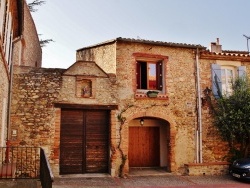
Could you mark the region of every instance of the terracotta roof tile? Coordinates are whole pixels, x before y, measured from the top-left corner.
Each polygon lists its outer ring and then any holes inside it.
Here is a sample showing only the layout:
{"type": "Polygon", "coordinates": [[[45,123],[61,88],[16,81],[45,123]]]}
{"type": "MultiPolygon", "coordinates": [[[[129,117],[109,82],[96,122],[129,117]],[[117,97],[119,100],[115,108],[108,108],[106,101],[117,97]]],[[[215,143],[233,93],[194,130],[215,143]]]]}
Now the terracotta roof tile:
{"type": "Polygon", "coordinates": [[[110,40],[100,43],[93,45],[78,49],[77,51],[81,51],[81,50],[95,47],[100,46],[111,43],[118,42],[118,41],[123,42],[128,42],[139,43],[155,45],[162,46],[177,47],[186,48],[197,49],[197,48],[205,50],[207,48],[203,46],[202,45],[181,43],[165,42],[161,41],[157,41],[141,39],[126,38],[118,37],[118,38],[110,40]]]}
{"type": "Polygon", "coordinates": [[[200,52],[205,55],[213,55],[224,56],[228,56],[243,57],[250,57],[250,55],[247,51],[247,53],[244,51],[225,51],[225,50],[222,52],[221,53],[211,52],[207,50],[205,51],[200,52]]]}

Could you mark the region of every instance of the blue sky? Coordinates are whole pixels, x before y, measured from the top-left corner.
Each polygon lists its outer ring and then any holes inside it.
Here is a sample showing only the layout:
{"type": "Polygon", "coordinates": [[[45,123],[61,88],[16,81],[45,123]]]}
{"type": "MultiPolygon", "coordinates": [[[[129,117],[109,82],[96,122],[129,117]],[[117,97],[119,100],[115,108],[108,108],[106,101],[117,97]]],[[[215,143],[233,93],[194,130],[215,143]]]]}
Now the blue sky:
{"type": "MultiPolygon", "coordinates": [[[[250,15],[250,0],[46,0],[46,3],[39,7],[37,12],[32,13],[39,34],[41,39],[52,39],[55,41],[43,48],[43,67],[54,68],[67,68],[74,63],[77,49],[119,37],[152,40],[168,42],[195,44],[199,44],[209,48],[211,42],[215,42],[216,38],[220,38],[223,50],[242,50],[247,51],[247,41],[243,34],[250,36],[250,25],[249,21],[250,15]]],[[[28,3],[33,0],[27,0],[28,3]]]]}

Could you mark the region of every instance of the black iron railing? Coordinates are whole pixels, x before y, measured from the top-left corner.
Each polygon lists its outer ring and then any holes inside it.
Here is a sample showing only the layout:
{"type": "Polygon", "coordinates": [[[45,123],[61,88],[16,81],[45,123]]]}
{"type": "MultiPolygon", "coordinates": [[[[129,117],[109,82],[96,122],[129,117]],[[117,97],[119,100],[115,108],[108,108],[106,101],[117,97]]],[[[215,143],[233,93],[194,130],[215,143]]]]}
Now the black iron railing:
{"type": "Polygon", "coordinates": [[[45,153],[43,149],[41,147],[40,152],[40,180],[43,188],[52,188],[52,183],[54,179],[50,166],[45,153]]]}
{"type": "Polygon", "coordinates": [[[40,163],[39,165],[40,159],[40,148],[36,147],[1,147],[0,150],[0,178],[39,178],[39,169],[40,163]]]}
{"type": "Polygon", "coordinates": [[[48,161],[45,153],[43,149],[39,147],[0,147],[0,179],[40,179],[43,188],[52,188],[52,183],[54,178],[48,161]]]}

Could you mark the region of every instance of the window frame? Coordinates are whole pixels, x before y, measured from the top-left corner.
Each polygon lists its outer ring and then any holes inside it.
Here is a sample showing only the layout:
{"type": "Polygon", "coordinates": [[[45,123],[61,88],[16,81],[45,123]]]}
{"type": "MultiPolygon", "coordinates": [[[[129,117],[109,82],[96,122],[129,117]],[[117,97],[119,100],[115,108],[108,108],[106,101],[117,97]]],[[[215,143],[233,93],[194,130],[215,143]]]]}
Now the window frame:
{"type": "Polygon", "coordinates": [[[211,68],[212,72],[211,74],[212,78],[212,90],[215,98],[220,98],[220,95],[225,96],[229,96],[230,94],[230,92],[226,93],[228,92],[223,91],[223,89],[222,84],[223,86],[222,79],[222,69],[229,69],[233,70],[234,80],[237,76],[240,77],[241,77],[245,75],[246,73],[246,66],[242,66],[240,63],[234,62],[227,62],[229,63],[224,63],[218,64],[220,63],[215,63],[211,64],[211,68]],[[218,89],[219,86],[219,91],[218,89]]]}
{"type": "Polygon", "coordinates": [[[135,81],[135,91],[141,93],[145,93],[150,90],[157,91],[162,94],[166,93],[165,81],[166,73],[165,75],[166,70],[166,66],[168,58],[168,56],[158,55],[154,54],[138,53],[134,53],[133,55],[135,59],[135,72],[136,76],[135,81]],[[156,89],[150,89],[148,84],[149,80],[148,75],[148,69],[146,69],[147,73],[147,88],[140,86],[141,84],[141,72],[140,63],[144,63],[142,62],[146,63],[146,64],[148,68],[148,64],[153,63],[157,64],[156,65],[156,89]]]}
{"type": "Polygon", "coordinates": [[[137,64],[137,68],[136,72],[137,76],[136,85],[137,83],[137,89],[142,90],[154,90],[161,91],[163,90],[163,86],[162,65],[163,64],[162,61],[153,62],[149,61],[137,61],[136,64],[137,64]],[[155,88],[150,87],[150,65],[155,65],[155,71],[154,69],[155,77],[155,88]]]}
{"type": "Polygon", "coordinates": [[[6,18],[5,14],[6,16],[6,0],[0,0],[0,37],[3,41],[4,36],[3,38],[4,28],[6,18]]]}
{"type": "Polygon", "coordinates": [[[234,81],[236,77],[237,72],[237,68],[234,66],[226,66],[222,65],[221,68],[221,76],[222,90],[222,94],[225,95],[230,95],[232,92],[232,84],[234,81]],[[232,79],[229,78],[227,73],[229,69],[231,72],[232,70],[232,79]],[[223,69],[225,72],[225,80],[224,82],[223,75],[223,69]]]}

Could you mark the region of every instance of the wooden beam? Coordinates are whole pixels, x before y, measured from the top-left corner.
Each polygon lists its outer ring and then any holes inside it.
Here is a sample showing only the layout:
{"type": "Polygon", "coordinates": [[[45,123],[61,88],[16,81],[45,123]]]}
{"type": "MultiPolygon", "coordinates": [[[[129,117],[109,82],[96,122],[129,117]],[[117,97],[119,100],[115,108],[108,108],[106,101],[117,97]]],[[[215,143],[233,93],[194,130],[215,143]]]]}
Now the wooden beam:
{"type": "Polygon", "coordinates": [[[59,108],[75,109],[87,109],[91,110],[95,109],[102,110],[114,110],[118,109],[118,105],[100,105],[84,104],[77,104],[61,103],[54,103],[54,107],[59,108]]]}

